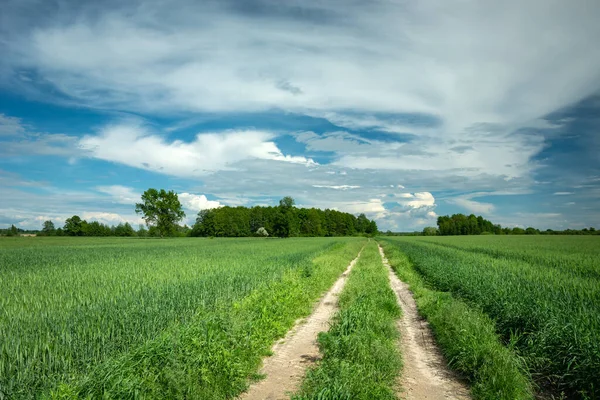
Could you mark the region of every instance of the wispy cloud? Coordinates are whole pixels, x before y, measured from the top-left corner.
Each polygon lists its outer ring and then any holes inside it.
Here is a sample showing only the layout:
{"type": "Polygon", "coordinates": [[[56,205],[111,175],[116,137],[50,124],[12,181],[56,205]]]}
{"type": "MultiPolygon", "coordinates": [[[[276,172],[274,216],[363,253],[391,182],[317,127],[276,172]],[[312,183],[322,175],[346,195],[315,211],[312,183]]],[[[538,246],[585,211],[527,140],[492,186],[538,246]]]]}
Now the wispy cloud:
{"type": "Polygon", "coordinates": [[[106,9],[74,7],[77,19],[67,15],[34,28],[22,30],[8,46],[9,56],[3,59],[13,68],[34,68],[61,91],[91,105],[158,112],[201,111],[252,111],[277,108],[299,111],[305,109],[336,113],[348,109],[379,113],[415,113],[438,116],[450,135],[479,122],[509,125],[533,120],[591,94],[597,88],[600,53],[593,39],[600,35],[596,18],[599,6],[584,2],[504,1],[501,7],[494,1],[440,3],[436,1],[348,3],[307,1],[298,6],[259,1],[247,7],[233,7],[228,3],[182,1],[167,6],[159,3],[131,4],[106,9]],[[552,35],[539,35],[539,31],[552,25],[552,35]],[[176,20],[178,29],[170,29],[176,20]]]}
{"type": "Polygon", "coordinates": [[[460,207],[471,213],[489,216],[496,208],[492,203],[482,202],[476,201],[471,199],[479,197],[483,195],[490,195],[487,193],[472,193],[470,194],[462,195],[446,200],[448,203],[455,204],[460,207]]]}
{"type": "MultiPolygon", "coordinates": [[[[137,0],[96,4],[75,1],[23,3],[19,0],[5,0],[0,18],[0,85],[17,95],[69,107],[147,116],[147,120],[101,122],[80,133],[36,133],[27,119],[0,114],[0,153],[7,162],[22,162],[27,156],[58,156],[73,160],[103,160],[106,171],[115,163],[185,180],[182,192],[190,209],[262,200],[266,197],[290,194],[307,203],[370,212],[390,227],[429,225],[446,201],[468,211],[485,214],[502,212],[502,206],[463,193],[501,192],[521,193],[534,187],[536,180],[556,182],[552,177],[539,178],[540,170],[552,165],[553,140],[568,135],[584,135],[572,151],[588,151],[587,163],[597,162],[598,130],[570,132],[571,115],[548,119],[548,115],[600,91],[600,50],[595,38],[600,36],[600,2],[528,1],[391,1],[353,2],[308,0],[302,3],[259,0],[249,2],[180,0],[167,4],[137,0]],[[286,121],[284,129],[255,128],[259,112],[273,112],[286,121]],[[227,128],[205,129],[190,137],[189,130],[208,115],[221,115],[227,128]],[[320,129],[296,125],[299,118],[310,118],[320,129]],[[243,127],[238,127],[232,115],[244,115],[243,127]]],[[[127,205],[136,196],[122,179],[92,183],[90,191],[118,205],[127,205]]],[[[572,193],[578,205],[597,196],[597,183],[580,180],[587,193],[572,193]]],[[[560,196],[577,173],[543,189],[547,197],[560,196]]],[[[567,157],[563,165],[575,165],[567,157]]]]}
{"type": "Polygon", "coordinates": [[[356,189],[361,187],[357,185],[317,185],[313,184],[312,187],[317,188],[325,188],[337,190],[343,190],[356,189]]]}
{"type": "Polygon", "coordinates": [[[5,136],[20,135],[25,132],[25,128],[22,124],[21,120],[19,118],[8,116],[4,114],[0,113],[0,136],[5,136]]]}

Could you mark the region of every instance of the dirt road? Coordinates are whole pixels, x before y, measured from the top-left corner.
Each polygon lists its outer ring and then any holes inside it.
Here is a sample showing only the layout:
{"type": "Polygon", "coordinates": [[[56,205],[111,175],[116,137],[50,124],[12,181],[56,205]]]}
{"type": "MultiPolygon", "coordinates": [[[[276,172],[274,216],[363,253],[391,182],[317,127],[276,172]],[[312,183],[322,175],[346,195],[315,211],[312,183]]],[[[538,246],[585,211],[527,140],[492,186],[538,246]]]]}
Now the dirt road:
{"type": "Polygon", "coordinates": [[[240,400],[269,400],[288,399],[290,394],[298,389],[308,367],[320,358],[317,342],[318,333],[329,329],[329,321],[337,310],[337,299],[345,284],[350,271],[360,256],[360,252],[321,300],[311,315],[305,319],[299,321],[291,331],[282,339],[275,344],[272,350],[273,355],[265,359],[260,373],[266,375],[266,378],[251,385],[248,390],[239,397],[240,400]]]}
{"type": "Polygon", "coordinates": [[[404,366],[399,385],[401,387],[400,398],[408,400],[437,400],[450,399],[463,400],[470,399],[469,389],[453,372],[449,370],[443,357],[435,342],[433,335],[427,322],[420,316],[413,296],[407,285],[398,278],[391,268],[380,245],[379,250],[384,264],[388,267],[391,286],[403,311],[403,317],[397,322],[401,335],[401,352],[404,362],[404,366]]]}

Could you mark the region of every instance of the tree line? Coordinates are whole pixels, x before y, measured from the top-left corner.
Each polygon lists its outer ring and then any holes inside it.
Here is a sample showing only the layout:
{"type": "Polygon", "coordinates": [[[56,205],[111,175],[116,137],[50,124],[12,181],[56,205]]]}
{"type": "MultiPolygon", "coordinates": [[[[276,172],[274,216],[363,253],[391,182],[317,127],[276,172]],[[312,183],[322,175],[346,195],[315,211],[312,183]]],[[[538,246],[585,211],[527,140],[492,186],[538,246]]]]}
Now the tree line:
{"type": "Polygon", "coordinates": [[[569,229],[561,231],[548,229],[543,231],[536,228],[530,227],[525,228],[517,227],[510,228],[506,227],[503,228],[500,224],[494,224],[481,216],[458,214],[454,214],[451,216],[439,216],[437,220],[437,227],[426,227],[420,234],[424,236],[432,236],[439,235],[443,236],[454,235],[479,235],[483,234],[508,235],[537,235],[541,234],[562,235],[591,235],[600,234],[596,229],[592,227],[579,230],[569,229]]]}
{"type": "Polygon", "coordinates": [[[291,197],[283,197],[278,206],[232,207],[224,207],[200,211],[191,232],[191,236],[228,237],[261,236],[291,237],[296,236],[333,236],[374,235],[378,232],[376,222],[367,218],[363,213],[357,216],[347,213],[329,209],[323,210],[315,208],[296,208],[294,201],[291,197]]]}
{"type": "Polygon", "coordinates": [[[145,237],[153,234],[142,225],[136,230],[127,222],[116,225],[109,225],[101,223],[97,221],[88,221],[81,219],[78,214],[66,219],[63,226],[57,228],[53,221],[44,221],[41,231],[37,231],[37,235],[42,236],[81,236],[104,237],[112,236],[117,237],[145,237]]]}
{"type": "MultiPolygon", "coordinates": [[[[314,208],[296,208],[294,198],[288,197],[281,199],[278,206],[270,207],[259,206],[251,207],[224,207],[200,211],[192,228],[178,223],[186,216],[176,193],[172,191],[159,190],[151,188],[143,193],[141,203],[137,203],[135,210],[146,221],[147,229],[141,224],[137,231],[128,223],[121,223],[116,226],[109,226],[96,221],[87,222],[76,215],[66,219],[63,227],[56,228],[54,223],[48,220],[43,223],[42,230],[35,232],[42,236],[76,236],[167,237],[190,236],[223,237],[273,236],[278,237],[307,236],[328,236],[375,235],[378,231],[376,222],[367,218],[363,213],[358,216],[330,209],[323,210],[314,208]]],[[[24,232],[13,225],[4,234],[16,236],[24,232]]]]}

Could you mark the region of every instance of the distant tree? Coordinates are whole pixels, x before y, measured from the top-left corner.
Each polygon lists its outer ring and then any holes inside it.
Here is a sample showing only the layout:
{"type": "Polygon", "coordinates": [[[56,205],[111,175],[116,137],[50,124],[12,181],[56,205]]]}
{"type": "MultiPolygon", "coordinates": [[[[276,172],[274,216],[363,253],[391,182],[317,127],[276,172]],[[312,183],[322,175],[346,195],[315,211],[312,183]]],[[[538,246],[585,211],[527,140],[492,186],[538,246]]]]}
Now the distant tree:
{"type": "Polygon", "coordinates": [[[145,227],[144,225],[140,224],[138,229],[137,234],[139,237],[144,237],[148,236],[148,232],[145,227]]]}
{"type": "Polygon", "coordinates": [[[378,228],[376,223],[375,220],[371,220],[365,232],[366,233],[369,235],[373,236],[377,234],[378,232],[378,228]]]}
{"type": "Polygon", "coordinates": [[[198,212],[195,224],[192,226],[191,236],[215,236],[215,223],[216,211],[211,209],[206,209],[198,212]]]}
{"type": "Polygon", "coordinates": [[[260,227],[256,232],[257,235],[263,237],[268,237],[269,235],[267,231],[264,227],[260,227]]]}
{"type": "Polygon", "coordinates": [[[280,210],[275,215],[273,222],[273,233],[274,235],[282,238],[289,237],[291,232],[291,226],[289,217],[287,213],[280,210]]]}
{"type": "Polygon", "coordinates": [[[518,227],[514,227],[512,230],[512,234],[515,235],[521,235],[525,234],[525,230],[522,228],[518,227]]]}
{"type": "Polygon", "coordinates": [[[370,223],[369,219],[366,217],[364,213],[361,213],[356,219],[356,231],[360,233],[364,233],[367,230],[370,223]]]}
{"type": "Polygon", "coordinates": [[[279,209],[275,216],[273,227],[273,234],[279,237],[286,237],[295,236],[296,230],[298,223],[297,217],[294,211],[295,200],[288,195],[280,200],[279,205],[279,209]]]}
{"type": "Polygon", "coordinates": [[[177,225],[176,228],[177,235],[181,237],[186,237],[191,236],[191,228],[186,224],[182,225],[184,226],[177,225]]]}
{"type": "Polygon", "coordinates": [[[225,206],[217,209],[203,210],[199,212],[189,236],[239,237],[256,235],[258,229],[262,227],[272,236],[278,237],[301,236],[344,236],[353,235],[357,233],[371,235],[377,232],[376,222],[368,220],[364,214],[357,217],[351,214],[329,209],[323,210],[315,208],[296,208],[291,197],[282,199],[277,206],[234,207],[225,206]]]}
{"type": "Polygon", "coordinates": [[[65,234],[69,236],[83,236],[85,232],[84,230],[84,222],[79,216],[75,215],[70,218],[66,219],[65,224],[63,228],[65,234]]]}
{"type": "Polygon", "coordinates": [[[434,236],[438,235],[438,229],[435,227],[425,227],[423,230],[422,235],[425,236],[434,236]]]}
{"type": "Polygon", "coordinates": [[[489,221],[480,216],[476,216],[473,214],[467,216],[463,214],[455,214],[451,216],[439,216],[437,222],[439,233],[439,235],[476,235],[484,233],[499,233],[501,229],[500,225],[495,226],[489,221]]]}
{"type": "Polygon", "coordinates": [[[144,192],[141,198],[143,202],[136,204],[136,213],[143,214],[143,218],[149,227],[154,227],[158,235],[162,237],[174,235],[177,230],[177,223],[185,217],[184,211],[176,193],[172,191],[167,192],[163,188],[159,191],[152,187],[144,192]]]}
{"type": "Polygon", "coordinates": [[[18,236],[19,234],[18,229],[15,225],[11,225],[7,232],[7,236],[18,236]]]}
{"type": "Polygon", "coordinates": [[[44,235],[49,236],[54,235],[55,233],[55,226],[53,222],[49,220],[48,220],[43,223],[42,232],[44,235]]]}
{"type": "Polygon", "coordinates": [[[56,229],[55,235],[58,236],[64,236],[64,230],[60,227],[56,229]]]}
{"type": "Polygon", "coordinates": [[[540,234],[540,231],[532,227],[529,227],[525,229],[525,234],[529,235],[533,235],[540,234]]]}
{"type": "Polygon", "coordinates": [[[286,196],[280,200],[279,204],[280,208],[287,210],[291,209],[295,204],[295,200],[291,197],[290,196],[286,196]]]}
{"type": "Polygon", "coordinates": [[[116,236],[125,237],[129,237],[134,236],[137,234],[136,233],[129,223],[126,222],[125,224],[121,223],[116,226],[118,227],[115,227],[114,233],[116,236]]]}
{"type": "Polygon", "coordinates": [[[93,221],[85,224],[85,236],[94,236],[98,237],[103,236],[108,236],[112,235],[112,231],[110,227],[101,223],[97,221],[93,221]]]}

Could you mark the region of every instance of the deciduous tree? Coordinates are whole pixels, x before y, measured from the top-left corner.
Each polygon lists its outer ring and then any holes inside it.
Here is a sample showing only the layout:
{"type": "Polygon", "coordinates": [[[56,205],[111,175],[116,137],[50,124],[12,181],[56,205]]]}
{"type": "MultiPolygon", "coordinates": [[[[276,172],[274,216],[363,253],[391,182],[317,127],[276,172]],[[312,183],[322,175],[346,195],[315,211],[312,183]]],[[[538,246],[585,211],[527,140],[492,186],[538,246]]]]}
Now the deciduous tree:
{"type": "Polygon", "coordinates": [[[63,229],[66,235],[73,236],[83,236],[85,232],[84,231],[84,222],[86,226],[87,225],[86,221],[81,220],[80,216],[75,215],[70,218],[66,219],[63,229]]]}
{"type": "Polygon", "coordinates": [[[154,227],[160,237],[174,235],[177,230],[177,223],[183,219],[185,215],[177,195],[174,191],[166,191],[163,189],[159,190],[151,188],[144,192],[141,198],[143,203],[137,203],[135,211],[139,214],[143,214],[143,218],[149,227],[154,227]]]}
{"type": "Polygon", "coordinates": [[[55,226],[53,222],[49,220],[48,220],[43,223],[43,225],[42,230],[43,234],[47,236],[54,235],[55,233],[55,226]]]}

